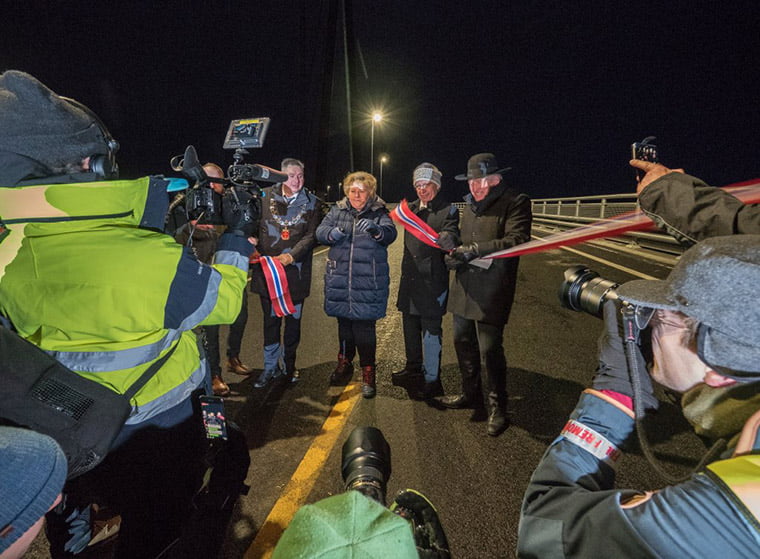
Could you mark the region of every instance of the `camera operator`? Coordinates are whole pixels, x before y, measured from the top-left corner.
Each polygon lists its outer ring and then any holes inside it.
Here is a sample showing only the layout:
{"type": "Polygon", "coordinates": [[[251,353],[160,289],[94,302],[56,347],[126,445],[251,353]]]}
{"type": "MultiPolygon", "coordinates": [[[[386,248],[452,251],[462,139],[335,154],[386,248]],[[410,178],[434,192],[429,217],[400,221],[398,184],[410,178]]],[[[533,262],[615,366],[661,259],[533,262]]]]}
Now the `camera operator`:
{"type": "MultiPolygon", "coordinates": [[[[211,265],[219,237],[217,226],[210,224],[200,223],[196,220],[192,220],[179,228],[174,234],[175,240],[183,245],[190,243],[199,260],[211,265]]],[[[250,374],[250,370],[239,358],[242,340],[248,318],[247,297],[243,295],[241,309],[235,321],[230,325],[227,340],[227,371],[246,376],[250,374]]],[[[229,396],[230,388],[224,381],[222,377],[219,338],[220,330],[218,325],[210,324],[204,326],[206,356],[208,360],[211,376],[213,393],[218,396],[229,396]]],[[[224,178],[224,173],[220,167],[213,163],[208,163],[202,166],[207,176],[211,178],[224,178]]],[[[224,190],[222,183],[210,182],[211,188],[218,194],[222,195],[224,190]]],[[[254,241],[253,237],[249,239],[250,243],[254,241]]]]}
{"type": "Polygon", "coordinates": [[[696,557],[752,557],[758,553],[760,510],[757,497],[760,408],[760,308],[756,292],[760,281],[760,235],[742,235],[707,239],[686,251],[666,280],[636,280],[620,286],[615,292],[622,305],[611,298],[604,302],[605,329],[600,341],[599,366],[590,389],[585,390],[559,437],[551,444],[533,474],[524,498],[518,536],[519,557],[696,557]],[[729,452],[683,481],[653,492],[614,489],[616,467],[622,455],[620,451],[646,410],[657,407],[643,354],[636,340],[640,333],[643,348],[651,340],[651,378],[667,388],[682,393],[682,411],[699,435],[709,439],[728,441],[729,452]]]}
{"type": "Polygon", "coordinates": [[[707,237],[737,234],[760,234],[760,204],[745,204],[722,189],[710,186],[699,179],[684,173],[683,169],[670,169],[661,164],[633,159],[629,164],[645,173],[638,185],[637,190],[641,210],[654,221],[656,225],[670,234],[681,243],[688,247],[707,237]]]}
{"type": "Polygon", "coordinates": [[[52,557],[62,557],[88,549],[97,510],[91,503],[106,504],[122,517],[116,557],[154,557],[175,540],[190,511],[191,497],[199,485],[206,445],[199,416],[193,409],[196,395],[210,389],[207,365],[201,358],[193,328],[201,324],[232,323],[240,309],[252,246],[236,223],[219,239],[214,267],[199,263],[191,251],[161,232],[168,203],[166,189],[169,182],[160,176],[118,181],[115,155],[118,145],[99,118],[83,104],[59,96],[27,73],[11,70],[0,75],[0,177],[1,215],[8,230],[0,245],[0,311],[21,335],[82,376],[123,394],[150,365],[168,354],[166,361],[133,398],[133,411],[104,461],[91,471],[70,481],[64,489],[64,503],[48,516],[52,557]]]}

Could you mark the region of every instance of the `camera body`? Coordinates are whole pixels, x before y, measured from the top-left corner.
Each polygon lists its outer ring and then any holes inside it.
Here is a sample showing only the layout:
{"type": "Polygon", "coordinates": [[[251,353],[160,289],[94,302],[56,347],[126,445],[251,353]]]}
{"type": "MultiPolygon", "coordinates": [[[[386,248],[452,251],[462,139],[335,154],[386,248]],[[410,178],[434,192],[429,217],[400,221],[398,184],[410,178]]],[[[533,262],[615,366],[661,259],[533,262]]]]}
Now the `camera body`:
{"type": "Polygon", "coordinates": [[[256,230],[260,214],[261,183],[273,183],[287,181],[287,175],[264,165],[244,163],[244,156],[249,154],[245,147],[261,148],[271,119],[266,117],[247,119],[236,119],[231,122],[223,145],[223,149],[234,149],[233,164],[228,167],[227,176],[223,178],[207,177],[194,146],[187,146],[184,155],[175,156],[171,161],[172,168],[190,179],[192,186],[185,196],[185,208],[189,220],[196,220],[201,223],[227,226],[243,230],[250,235],[256,230]],[[213,188],[212,184],[222,185],[222,193],[213,188]]]}
{"type": "MultiPolygon", "coordinates": [[[[659,161],[657,146],[653,143],[657,138],[653,136],[648,136],[640,142],[633,143],[631,147],[632,152],[630,156],[634,159],[654,163],[658,163],[659,161]]],[[[642,180],[643,172],[637,168],[636,172],[638,180],[642,180]]]]}

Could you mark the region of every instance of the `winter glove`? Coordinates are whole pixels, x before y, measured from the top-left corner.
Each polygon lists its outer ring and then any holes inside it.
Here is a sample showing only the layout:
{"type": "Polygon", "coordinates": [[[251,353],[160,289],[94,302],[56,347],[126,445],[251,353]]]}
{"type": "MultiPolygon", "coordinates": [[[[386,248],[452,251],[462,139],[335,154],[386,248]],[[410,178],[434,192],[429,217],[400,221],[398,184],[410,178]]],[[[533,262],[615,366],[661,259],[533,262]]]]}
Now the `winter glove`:
{"type": "Polygon", "coordinates": [[[356,223],[356,230],[360,232],[364,232],[368,234],[374,238],[378,238],[381,234],[381,230],[379,226],[374,222],[365,218],[361,218],[356,223]]]}
{"type": "Polygon", "coordinates": [[[440,233],[437,243],[441,249],[448,251],[455,250],[457,243],[457,237],[452,233],[448,231],[445,231],[440,233]]]}
{"type": "Polygon", "coordinates": [[[471,243],[458,246],[452,253],[452,256],[458,260],[465,263],[469,262],[473,260],[479,256],[478,247],[477,243],[471,243]]]}
{"type": "Polygon", "coordinates": [[[328,234],[328,238],[333,242],[337,242],[347,236],[346,232],[341,228],[335,227],[330,230],[328,234]]]}
{"type": "MultiPolygon", "coordinates": [[[[633,398],[633,390],[630,378],[625,352],[625,343],[622,335],[623,325],[619,305],[614,301],[609,300],[604,303],[603,311],[605,326],[599,340],[599,365],[592,383],[593,388],[597,390],[610,390],[633,398]]],[[[644,408],[657,409],[659,402],[654,396],[652,383],[640,347],[636,343],[635,356],[639,376],[641,380],[642,396],[644,408]]]]}
{"type": "Polygon", "coordinates": [[[451,255],[447,254],[444,257],[444,262],[447,268],[447,269],[456,271],[466,266],[466,262],[458,259],[451,255]]]}

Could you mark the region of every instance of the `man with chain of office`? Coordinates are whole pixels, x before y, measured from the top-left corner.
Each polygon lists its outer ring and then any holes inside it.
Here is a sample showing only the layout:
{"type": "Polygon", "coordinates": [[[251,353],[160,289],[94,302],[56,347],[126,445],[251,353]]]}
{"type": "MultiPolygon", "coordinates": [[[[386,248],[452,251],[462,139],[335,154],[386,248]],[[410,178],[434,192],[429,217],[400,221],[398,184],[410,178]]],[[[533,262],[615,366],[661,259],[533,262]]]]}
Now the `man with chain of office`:
{"type": "Polygon", "coordinates": [[[295,158],[287,158],[282,161],[281,170],[288,175],[288,180],[263,190],[262,206],[257,248],[261,256],[271,257],[280,263],[284,269],[284,278],[292,304],[292,313],[283,315],[278,304],[273,305],[272,296],[264,265],[253,266],[251,289],[260,295],[263,315],[264,370],[254,384],[255,388],[262,388],[275,378],[286,375],[293,381],[298,379],[299,374],[296,368],[296,354],[300,339],[300,324],[304,300],[310,294],[312,259],[312,252],[316,245],[315,231],[321,220],[322,201],[304,187],[304,164],[295,158]],[[286,325],[281,337],[282,322],[286,325]]]}

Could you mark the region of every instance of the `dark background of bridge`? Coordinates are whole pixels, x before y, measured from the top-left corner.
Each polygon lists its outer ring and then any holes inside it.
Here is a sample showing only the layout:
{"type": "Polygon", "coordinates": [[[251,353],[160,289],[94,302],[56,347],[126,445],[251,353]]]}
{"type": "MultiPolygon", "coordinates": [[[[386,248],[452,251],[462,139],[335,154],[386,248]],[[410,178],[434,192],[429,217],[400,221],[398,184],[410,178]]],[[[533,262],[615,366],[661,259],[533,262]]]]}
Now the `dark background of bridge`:
{"type": "MultiPolygon", "coordinates": [[[[375,157],[384,151],[391,158],[384,168],[384,196],[391,201],[410,195],[410,170],[423,159],[437,163],[444,171],[445,196],[453,200],[466,193],[466,184],[453,182],[453,176],[464,171],[467,156],[480,151],[494,151],[501,162],[514,166],[510,180],[533,197],[633,191],[633,175],[627,165],[630,142],[656,135],[664,161],[720,185],[760,176],[758,169],[760,114],[755,95],[760,76],[759,3],[741,0],[723,4],[711,2],[443,2],[390,0],[383,2],[353,2],[353,18],[367,73],[354,93],[358,107],[383,107],[388,117],[375,131],[375,157]]],[[[30,71],[59,92],[79,99],[98,111],[124,146],[120,155],[124,177],[171,172],[167,160],[192,142],[203,158],[230,163],[220,144],[232,118],[267,115],[274,119],[266,145],[249,159],[277,166],[282,157],[293,155],[305,159],[308,173],[316,168],[319,92],[326,54],[324,13],[327,1],[308,0],[115,2],[31,0],[24,3],[5,3],[0,31],[0,69],[16,68],[30,71]]],[[[345,118],[336,113],[331,122],[325,182],[335,185],[347,170],[345,118]]],[[[368,169],[370,128],[365,114],[355,114],[357,139],[356,167],[368,169]]],[[[343,101],[341,75],[336,75],[332,97],[336,105],[343,101]]],[[[324,194],[326,184],[311,185],[324,194]]]]}

